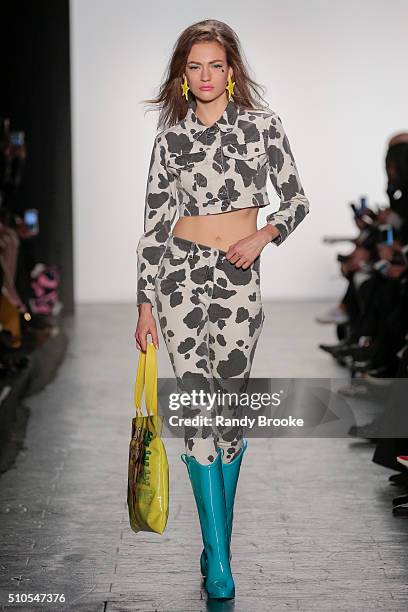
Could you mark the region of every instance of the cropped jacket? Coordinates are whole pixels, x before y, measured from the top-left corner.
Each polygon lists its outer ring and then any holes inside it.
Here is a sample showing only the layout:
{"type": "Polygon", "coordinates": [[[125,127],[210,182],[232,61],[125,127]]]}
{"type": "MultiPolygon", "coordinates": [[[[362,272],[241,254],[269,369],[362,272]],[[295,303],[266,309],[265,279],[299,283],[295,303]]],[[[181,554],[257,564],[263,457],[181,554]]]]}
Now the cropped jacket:
{"type": "Polygon", "coordinates": [[[309,203],[302,187],[292,152],[280,118],[275,111],[251,110],[239,109],[232,98],[228,103],[222,116],[212,126],[205,126],[195,113],[196,102],[191,99],[185,118],[173,126],[158,133],[155,138],[150,160],[145,199],[144,230],[137,247],[137,304],[148,302],[154,307],[155,278],[176,217],[216,214],[244,208],[268,206],[267,179],[269,175],[274,188],[280,198],[280,208],[266,217],[266,222],[274,225],[279,231],[278,237],[270,241],[279,246],[309,213],[309,203]]]}

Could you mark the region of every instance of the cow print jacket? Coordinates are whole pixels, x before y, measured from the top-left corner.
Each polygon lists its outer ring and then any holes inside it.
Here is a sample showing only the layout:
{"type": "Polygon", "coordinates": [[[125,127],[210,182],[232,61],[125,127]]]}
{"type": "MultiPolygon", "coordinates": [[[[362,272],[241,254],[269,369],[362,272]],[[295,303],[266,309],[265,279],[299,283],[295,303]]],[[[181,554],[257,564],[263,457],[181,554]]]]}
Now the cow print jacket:
{"type": "Polygon", "coordinates": [[[266,222],[274,225],[281,232],[272,242],[279,246],[299,224],[309,212],[309,203],[302,187],[292,152],[280,118],[275,111],[237,109],[234,99],[230,99],[221,118],[209,127],[203,124],[195,113],[196,103],[191,99],[185,118],[173,126],[162,131],[155,137],[149,167],[145,201],[144,230],[137,247],[137,304],[148,302],[154,306],[154,287],[155,279],[172,227],[177,217],[215,214],[250,207],[264,207],[270,204],[267,191],[267,178],[269,174],[273,186],[280,198],[280,208],[266,217],[266,222]]]}

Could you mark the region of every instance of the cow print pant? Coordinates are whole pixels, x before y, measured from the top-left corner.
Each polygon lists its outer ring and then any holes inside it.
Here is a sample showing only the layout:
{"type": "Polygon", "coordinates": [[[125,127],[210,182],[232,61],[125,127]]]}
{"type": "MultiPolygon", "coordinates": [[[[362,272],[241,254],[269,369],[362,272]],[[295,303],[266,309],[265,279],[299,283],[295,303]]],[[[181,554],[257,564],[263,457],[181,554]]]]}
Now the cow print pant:
{"type": "Polygon", "coordinates": [[[187,454],[203,464],[210,464],[215,460],[218,448],[224,448],[223,461],[227,464],[238,455],[242,447],[243,427],[239,424],[228,425],[229,418],[240,418],[241,410],[238,401],[233,400],[240,393],[245,393],[256,348],[265,317],[262,305],[260,286],[260,256],[246,269],[237,267],[225,257],[225,251],[170,234],[155,280],[155,293],[158,319],[177,381],[179,392],[204,391],[208,393],[224,394],[230,401],[215,402],[211,410],[208,402],[194,403],[191,396],[188,405],[182,407],[183,419],[202,416],[195,425],[184,424],[184,441],[187,454]],[[223,420],[214,427],[216,414],[223,420]]]}

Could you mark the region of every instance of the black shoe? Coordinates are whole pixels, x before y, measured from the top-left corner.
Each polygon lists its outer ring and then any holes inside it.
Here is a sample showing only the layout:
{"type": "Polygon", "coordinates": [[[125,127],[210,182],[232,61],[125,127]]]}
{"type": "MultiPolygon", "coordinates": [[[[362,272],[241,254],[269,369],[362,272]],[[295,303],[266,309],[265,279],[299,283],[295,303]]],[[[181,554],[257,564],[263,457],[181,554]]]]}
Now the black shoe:
{"type": "Polygon", "coordinates": [[[389,479],[390,483],[397,486],[404,488],[408,487],[408,471],[406,472],[390,476],[389,479]]]}
{"type": "Polygon", "coordinates": [[[395,362],[391,363],[380,363],[375,359],[369,359],[365,361],[354,361],[350,366],[351,370],[355,373],[364,373],[374,377],[383,378],[395,378],[396,374],[397,368],[398,367],[395,362]]]}
{"type": "Polygon", "coordinates": [[[380,433],[380,428],[376,427],[373,423],[369,423],[362,426],[352,425],[347,433],[351,436],[370,440],[374,442],[377,442],[380,433]]]}
{"type": "Polygon", "coordinates": [[[350,344],[349,346],[337,350],[332,354],[336,357],[350,357],[354,360],[366,360],[372,357],[374,353],[374,348],[371,346],[361,346],[354,344],[350,344]]]}
{"type": "Polygon", "coordinates": [[[382,378],[386,379],[391,378],[397,378],[397,370],[398,366],[393,363],[388,363],[380,366],[377,366],[369,370],[367,373],[371,376],[375,378],[382,378]]]}
{"type": "Polygon", "coordinates": [[[408,517],[408,505],[406,502],[405,504],[401,504],[397,506],[393,507],[392,511],[394,516],[404,517],[408,517]]]}
{"type": "Polygon", "coordinates": [[[400,495],[396,497],[392,500],[392,505],[395,506],[408,503],[408,494],[404,494],[406,495],[400,495]]]}
{"type": "Polygon", "coordinates": [[[405,473],[401,471],[401,472],[396,473],[391,475],[388,480],[391,482],[395,482],[394,481],[399,479],[399,478],[405,473]]]}
{"type": "Polygon", "coordinates": [[[340,343],[333,345],[321,344],[317,345],[323,350],[331,354],[333,354],[337,351],[339,351],[344,348],[352,346],[346,339],[345,341],[341,341],[340,343]]]}

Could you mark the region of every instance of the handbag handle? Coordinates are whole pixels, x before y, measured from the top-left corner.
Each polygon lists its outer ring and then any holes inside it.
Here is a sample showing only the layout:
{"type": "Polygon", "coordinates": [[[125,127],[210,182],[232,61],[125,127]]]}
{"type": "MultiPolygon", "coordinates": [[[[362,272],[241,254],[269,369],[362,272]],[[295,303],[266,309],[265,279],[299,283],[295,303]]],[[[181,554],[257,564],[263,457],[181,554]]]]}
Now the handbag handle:
{"type": "Polygon", "coordinates": [[[158,414],[158,392],[157,381],[158,377],[157,358],[156,350],[152,342],[147,342],[147,348],[146,352],[140,351],[138,365],[137,373],[134,390],[134,400],[136,412],[139,416],[143,416],[142,411],[142,403],[143,389],[145,396],[145,402],[149,416],[153,416],[158,414]]]}

